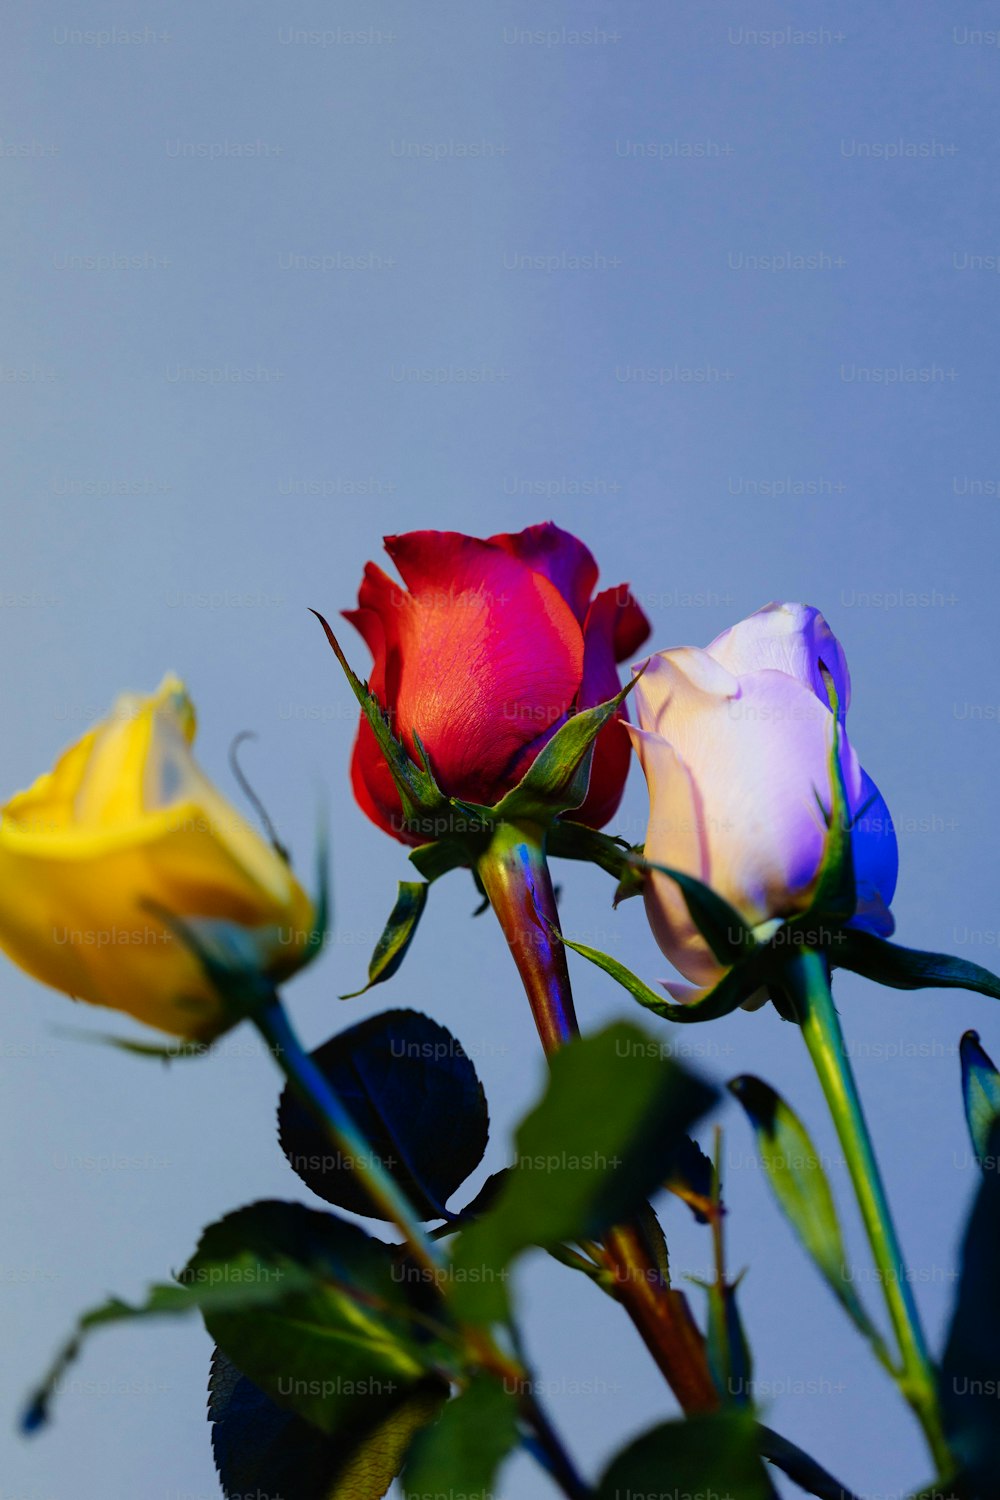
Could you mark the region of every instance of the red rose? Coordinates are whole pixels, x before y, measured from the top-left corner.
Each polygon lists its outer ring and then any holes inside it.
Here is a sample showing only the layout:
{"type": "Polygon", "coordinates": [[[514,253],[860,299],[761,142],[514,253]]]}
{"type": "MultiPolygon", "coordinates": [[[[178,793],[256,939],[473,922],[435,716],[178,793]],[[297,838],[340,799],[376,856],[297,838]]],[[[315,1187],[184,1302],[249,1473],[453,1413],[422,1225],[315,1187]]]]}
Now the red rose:
{"type": "MultiPolygon", "coordinates": [[[[408,752],[416,759],[415,730],[420,736],[439,784],[448,795],[491,806],[519,781],[541,748],[574,710],[591,707],[612,697],[620,688],[616,664],[633,655],[650,633],[647,619],[625,585],[592,596],[599,572],[591,553],[579,540],[549,522],[483,541],[454,532],[421,531],[385,538],[385,547],[405,583],[402,587],[371,562],[366,567],[357,609],[343,612],[364,638],[375,658],[369,683],[408,752]]],[[[362,717],[352,763],[352,784],[360,807],[381,827],[410,845],[427,841],[403,828],[403,812],[394,784],[367,720],[362,717]]],[[[571,817],[600,828],[617,810],[629,766],[630,744],[620,721],[610,722],[597,738],[588,797],[571,817]]]]}

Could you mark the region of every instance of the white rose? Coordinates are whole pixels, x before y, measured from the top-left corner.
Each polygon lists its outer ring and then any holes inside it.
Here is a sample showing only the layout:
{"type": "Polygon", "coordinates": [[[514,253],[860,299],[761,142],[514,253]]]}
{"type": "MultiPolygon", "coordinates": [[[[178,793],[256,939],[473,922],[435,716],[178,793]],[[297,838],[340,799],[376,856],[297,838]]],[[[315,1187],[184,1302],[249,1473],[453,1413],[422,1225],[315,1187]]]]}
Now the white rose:
{"type": "MultiPolygon", "coordinates": [[[[628,728],[650,790],[650,818],[645,847],[645,858],[694,876],[721,894],[762,937],[811,903],[827,833],[817,798],[828,812],[831,804],[830,767],[833,721],[823,671],[836,687],[841,725],[849,705],[850,683],[844,652],[821,614],[811,606],[772,603],[721,634],[705,649],[682,647],[651,656],[633,694],[639,724],[628,728]]],[[[886,937],[895,925],[888,908],[894,894],[898,862],[895,832],[884,801],[843,734],[841,756],[850,811],[856,821],[851,839],[859,904],[852,924],[886,937]]],[[[679,971],[698,986],[712,985],[723,972],[690,916],[677,883],[654,872],[644,887],[647,913],[658,944],[679,971]]]]}

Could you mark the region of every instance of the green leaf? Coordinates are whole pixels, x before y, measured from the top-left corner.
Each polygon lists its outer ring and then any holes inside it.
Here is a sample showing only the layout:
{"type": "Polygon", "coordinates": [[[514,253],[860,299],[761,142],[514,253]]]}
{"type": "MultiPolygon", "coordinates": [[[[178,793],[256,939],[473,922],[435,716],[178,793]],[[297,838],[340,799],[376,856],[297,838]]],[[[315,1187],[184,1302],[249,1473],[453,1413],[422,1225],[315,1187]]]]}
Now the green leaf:
{"type": "Polygon", "coordinates": [[[717,1019],[738,1009],[760,986],[765,948],[760,948],[758,960],[751,959],[729,970],[712,990],[702,998],[687,1004],[670,1001],[643,981],[618,960],[594,948],[573,941],[551,928],[565,945],[607,973],[626,989],[643,1007],[670,1021],[686,1024],[717,1019]]]}
{"type": "Polygon", "coordinates": [[[312,1278],[308,1270],[292,1265],[283,1266],[281,1277],[261,1278],[255,1255],[238,1250],[217,1260],[207,1257],[201,1262],[197,1277],[184,1276],[177,1283],[153,1285],[141,1304],[133,1306],[115,1297],[80,1316],[73,1334],[58,1352],[54,1361],[27,1404],[21,1423],[26,1431],[34,1431],[49,1420],[51,1402],[60,1387],[65,1370],[79,1357],[84,1341],[95,1329],[117,1323],[219,1310],[244,1313],[278,1303],[294,1291],[309,1288],[312,1278]]]}
{"type": "Polygon", "coordinates": [[[895,988],[914,989],[929,987],[962,988],[1000,998],[1000,977],[974,963],[947,955],[904,948],[859,930],[845,929],[842,937],[828,955],[835,966],[860,973],[876,982],[895,988]]]}
{"type": "Polygon", "coordinates": [[[757,949],[757,940],[739,912],[711,887],[692,876],[668,866],[636,857],[634,863],[644,872],[656,872],[673,880],[679,887],[692,920],[705,940],[717,962],[728,968],[757,949]]]}
{"type": "Polygon", "coordinates": [[[207,1330],[232,1362],[273,1400],[334,1437],[352,1422],[369,1423],[380,1407],[390,1408],[438,1367],[448,1351],[421,1332],[423,1326],[401,1283],[392,1249],[346,1221],[290,1203],[264,1201],[235,1212],[208,1228],[183,1277],[198,1285],[206,1270],[249,1258],[256,1279],[267,1284],[291,1276],[296,1285],[287,1295],[249,1310],[212,1306],[203,1310],[207,1330]]]}
{"type": "Polygon", "coordinates": [[[263,1391],[246,1378],[218,1348],[212,1359],[208,1416],[213,1425],[212,1448],[226,1500],[245,1500],[246,1496],[281,1496],[283,1500],[380,1500],[399,1471],[413,1436],[435,1416],[447,1395],[447,1389],[430,1381],[387,1411],[379,1407],[374,1422],[365,1428],[356,1422],[333,1438],[303,1419],[275,1404],[263,1391]]]}
{"type": "Polygon", "coordinates": [[[1000,1391],[1000,1277],[997,1273],[997,1251],[1000,1244],[1000,1120],[991,1128],[983,1161],[988,1164],[971,1213],[963,1243],[961,1280],[941,1368],[939,1384],[944,1425],[952,1447],[972,1483],[982,1487],[982,1494],[996,1494],[996,1478],[1000,1470],[1000,1423],[997,1419],[997,1398],[1000,1391]]]}
{"type": "MultiPolygon", "coordinates": [[[[310,1055],[368,1143],[367,1147],[412,1202],[419,1215],[427,1219],[447,1218],[447,1201],[479,1165],[488,1144],[489,1118],[485,1096],[474,1066],[454,1036],[442,1025],[419,1012],[399,1009],[379,1013],[334,1036],[310,1055]]],[[[285,1084],[278,1112],[280,1142],[295,1172],[321,1198],[360,1215],[380,1217],[352,1160],[335,1151],[321,1126],[290,1085],[285,1084]]]]}
{"type": "Polygon", "coordinates": [[[489,1496],[494,1494],[494,1480],[503,1462],[518,1442],[517,1413],[517,1394],[486,1375],[474,1375],[467,1388],[445,1406],[436,1424],[424,1429],[410,1451],[403,1479],[403,1491],[408,1500],[425,1500],[429,1496],[489,1496]]]}
{"type": "Polygon", "coordinates": [[[560,813],[578,808],[587,796],[596,737],[613,717],[638,680],[638,673],[619,693],[602,704],[571,714],[537,755],[518,784],[508,792],[492,810],[492,820],[497,822],[526,820],[547,824],[560,813]]]}
{"type": "Polygon", "coordinates": [[[412,882],[400,881],[395,904],[374,950],[368,969],[368,982],[361,989],[341,996],[344,1000],[355,998],[365,993],[375,985],[384,982],[397,972],[407,952],[426,904],[429,885],[426,881],[412,882]]]}
{"type": "Polygon", "coordinates": [[[770,1086],[752,1075],[743,1075],[730,1081],[728,1088],[743,1107],[751,1123],[768,1180],[777,1201],[815,1265],[860,1332],[869,1340],[882,1364],[892,1370],[893,1362],[882,1338],[863,1307],[851,1281],[846,1276],[847,1257],[832,1192],[820,1158],[804,1126],[792,1110],[770,1086]]]}
{"type": "Polygon", "coordinates": [[[631,1025],[616,1024],[595,1035],[573,1041],[553,1055],[545,1094],[517,1129],[515,1162],[492,1208],[459,1236],[454,1248],[454,1306],[471,1321],[490,1322],[505,1317],[507,1267],[528,1246],[547,1246],[599,1235],[604,1229],[633,1215],[668,1173],[679,1136],[715,1102],[715,1090],[662,1054],[662,1045],[631,1025]]]}
{"type": "Polygon", "coordinates": [[[770,1500],[772,1489],[760,1459],[758,1429],[750,1414],[732,1409],[723,1412],[664,1423],[638,1438],[614,1459],[596,1487],[594,1500],[639,1500],[643,1496],[724,1496],[731,1500],[770,1500]]]}
{"type": "Polygon", "coordinates": [[[991,1059],[981,1046],[977,1032],[969,1029],[962,1037],[960,1047],[964,1106],[973,1149],[981,1160],[986,1158],[990,1131],[994,1123],[1000,1116],[1000,1076],[991,1059]]]}

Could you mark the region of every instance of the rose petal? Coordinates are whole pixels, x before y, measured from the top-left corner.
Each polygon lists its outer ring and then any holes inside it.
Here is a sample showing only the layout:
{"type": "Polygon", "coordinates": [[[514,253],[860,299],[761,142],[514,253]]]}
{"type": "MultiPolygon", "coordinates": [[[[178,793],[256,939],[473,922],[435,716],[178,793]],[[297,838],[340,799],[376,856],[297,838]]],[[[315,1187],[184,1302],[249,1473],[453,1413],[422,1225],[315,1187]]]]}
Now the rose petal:
{"type": "Polygon", "coordinates": [[[866,771],[861,771],[861,785],[856,803],[852,809],[855,819],[852,837],[852,850],[858,897],[858,911],[852,925],[862,926],[882,937],[891,935],[895,924],[888,909],[895,893],[898,874],[898,845],[893,821],[883,797],[866,771]]]}
{"type": "MultiPolygon", "coordinates": [[[[650,815],[644,850],[647,860],[667,865],[706,881],[709,862],[708,842],[701,827],[698,793],[689,769],[668,741],[655,734],[630,725],[626,728],[646,776],[650,797],[650,815]]],[[[658,945],[682,975],[701,986],[711,986],[723,972],[692,919],[679,886],[669,877],[652,871],[645,882],[644,898],[647,917],[658,945]]]]}
{"type": "Polygon", "coordinates": [[[700,648],[683,647],[660,653],[649,658],[632,695],[638,721],[643,729],[659,732],[668,715],[682,717],[701,710],[703,697],[710,696],[722,702],[738,695],[739,681],[700,648]]]}
{"type": "Polygon", "coordinates": [[[578,691],[583,671],[583,636],[569,606],[549,579],[497,546],[455,533],[421,532],[386,539],[387,548],[409,588],[398,614],[400,669],[396,700],[397,730],[413,754],[413,730],[420,734],[442,788],[451,794],[490,804],[510,788],[512,769],[527,745],[543,741],[569,708],[578,691]]]}
{"type": "Polygon", "coordinates": [[[620,663],[634,655],[648,638],[651,632],[651,625],[645,613],[632,594],[627,585],[623,584],[613,591],[620,607],[620,611],[615,630],[614,645],[616,662],[620,663]]]}
{"type": "Polygon", "coordinates": [[[550,522],[530,526],[515,534],[497,534],[488,541],[549,579],[569,605],[579,623],[583,625],[598,576],[598,567],[590,551],[579,539],[550,522]]]}
{"type": "MultiPolygon", "coordinates": [[[[696,875],[733,905],[751,926],[801,910],[808,902],[823,852],[826,830],[817,802],[817,792],[828,809],[830,800],[828,765],[832,714],[799,680],[773,670],[751,673],[740,681],[738,694],[724,699],[715,691],[699,691],[681,671],[673,671],[677,692],[658,709],[657,720],[674,756],[690,775],[703,844],[695,855],[692,838],[661,819],[659,781],[672,788],[678,779],[672,763],[659,748],[665,739],[652,734],[643,739],[641,755],[651,788],[651,814],[646,856],[696,875]]],[[[845,739],[843,755],[849,802],[853,810],[863,801],[863,780],[856,756],[845,739]]],[[[665,903],[667,926],[677,925],[677,898],[656,887],[656,899],[665,903]]],[[[671,945],[663,948],[685,975],[706,983],[706,978],[680,963],[671,945]]],[[[679,929],[684,946],[691,947],[688,921],[679,929]]]]}
{"type": "MultiPolygon", "coordinates": [[[[598,593],[589,609],[584,630],[584,668],[577,706],[582,709],[593,707],[613,697],[621,688],[616,662],[616,647],[623,619],[638,609],[627,590],[619,588],[598,593]]],[[[615,717],[598,735],[595,745],[588,794],[582,806],[566,815],[571,819],[596,828],[602,827],[612,818],[620,803],[631,759],[631,747],[623,722],[629,717],[623,704],[615,717]]],[[[627,627],[634,630],[634,618],[627,627]]]]}
{"type": "Polygon", "coordinates": [[[837,691],[841,719],[846,714],[850,699],[850,677],[843,650],[822,614],[814,607],[801,604],[772,602],[719,635],[706,649],[713,658],[738,678],[763,668],[782,671],[810,687],[824,705],[829,702],[819,665],[821,660],[832,676],[837,691]]]}

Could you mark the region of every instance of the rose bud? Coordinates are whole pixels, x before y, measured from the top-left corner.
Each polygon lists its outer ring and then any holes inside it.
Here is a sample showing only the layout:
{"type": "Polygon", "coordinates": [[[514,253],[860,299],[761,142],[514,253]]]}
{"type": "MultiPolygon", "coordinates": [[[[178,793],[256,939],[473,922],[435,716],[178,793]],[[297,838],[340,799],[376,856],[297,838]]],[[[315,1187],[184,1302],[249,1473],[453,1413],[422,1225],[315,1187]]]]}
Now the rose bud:
{"type": "MultiPolygon", "coordinates": [[[[369,684],[410,756],[416,760],[418,735],[440,787],[449,796],[491,807],[519,781],[544,745],[573,712],[603,703],[619,691],[617,664],[634,654],[650,632],[645,616],[625,585],[593,595],[599,570],[590,552],[579,540],[549,522],[484,540],[452,532],[421,531],[385,538],[385,546],[406,587],[369,562],[356,609],[343,612],[361,633],[374,658],[369,684]]],[[[405,824],[399,796],[369,723],[362,717],[351,766],[356,801],[374,822],[407,844],[422,844],[431,836],[405,824]]],[[[596,828],[608,822],[619,804],[631,758],[621,714],[598,734],[587,799],[568,816],[596,828]]]]}
{"type": "Polygon", "coordinates": [[[154,696],[121,696],[110,714],[61,755],[54,768],[0,810],[0,872],[5,896],[0,907],[0,947],[32,976],[74,997],[122,1011],[158,1029],[192,1041],[209,1042],[236,1019],[210,981],[193,951],[163,918],[180,920],[214,960],[277,982],[307,961],[314,920],[313,906],[283,858],[228,804],[195,763],[190,748],[195,732],[195,711],[180,681],[168,676],[154,696]]]}
{"type": "MultiPolygon", "coordinates": [[[[719,635],[706,649],[683,647],[652,655],[634,691],[639,727],[628,729],[647,779],[651,806],[644,858],[694,876],[717,892],[764,938],[787,918],[810,907],[828,832],[820,806],[830,812],[833,721],[827,678],[835,689],[841,726],[849,704],[850,684],[844,652],[821,614],[809,605],[772,603],[719,635]]],[[[851,843],[858,902],[852,924],[885,937],[894,929],[888,908],[895,890],[898,862],[895,832],[885,803],[842,732],[841,763],[853,828],[851,843]]],[[[679,886],[666,875],[651,873],[645,885],[646,909],[657,943],[678,970],[698,986],[712,985],[723,972],[690,915],[679,886]]],[[[683,999],[681,987],[667,987],[683,999]]]]}

